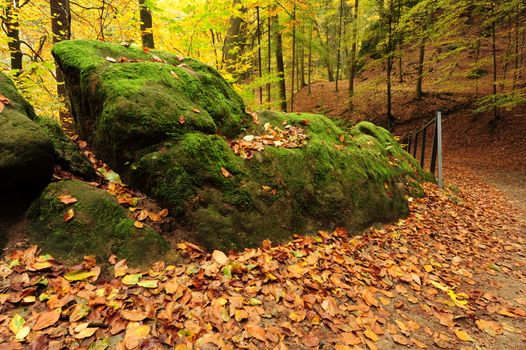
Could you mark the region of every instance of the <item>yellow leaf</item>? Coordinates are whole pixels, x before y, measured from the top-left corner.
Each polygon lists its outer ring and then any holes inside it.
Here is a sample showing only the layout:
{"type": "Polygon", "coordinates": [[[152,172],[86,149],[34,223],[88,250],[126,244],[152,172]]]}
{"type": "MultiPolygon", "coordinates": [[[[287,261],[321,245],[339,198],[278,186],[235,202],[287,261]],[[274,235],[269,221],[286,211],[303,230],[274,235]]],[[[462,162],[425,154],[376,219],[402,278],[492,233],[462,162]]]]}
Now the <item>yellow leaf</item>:
{"type": "Polygon", "coordinates": [[[138,283],[138,281],[142,278],[142,274],[131,274],[123,277],[122,282],[123,284],[128,285],[134,285],[138,283]]]}
{"type": "Polygon", "coordinates": [[[76,270],[78,271],[74,271],[67,273],[64,277],[65,279],[71,282],[72,281],[79,281],[84,280],[90,277],[96,276],[97,275],[95,272],[86,270],[76,270]]]}
{"type": "Polygon", "coordinates": [[[29,327],[25,326],[25,321],[23,317],[18,314],[15,314],[13,318],[10,322],[8,327],[15,335],[16,340],[22,340],[28,335],[30,331],[29,327]]]}
{"type": "Polygon", "coordinates": [[[438,289],[442,291],[445,291],[446,292],[450,290],[450,288],[442,285],[439,283],[435,281],[431,281],[433,280],[429,281],[430,283],[438,289]]]}
{"type": "Polygon", "coordinates": [[[236,310],[234,316],[235,320],[239,322],[243,320],[248,318],[248,312],[243,309],[239,310],[236,310]]]}
{"type": "Polygon", "coordinates": [[[139,325],[130,323],[126,331],[124,339],[124,343],[127,349],[129,350],[133,349],[137,347],[141,344],[142,340],[146,339],[150,331],[150,325],[139,325]]]}
{"type": "Polygon", "coordinates": [[[379,338],[377,334],[373,332],[370,328],[368,328],[364,331],[364,335],[368,338],[376,342],[379,338]]]}
{"type": "Polygon", "coordinates": [[[99,329],[95,327],[88,327],[81,330],[81,331],[74,335],[74,338],[78,339],[82,339],[90,337],[99,329]]]}
{"type": "Polygon", "coordinates": [[[137,282],[137,286],[138,285],[144,288],[157,288],[158,284],[158,280],[141,280],[137,282]]]}
{"type": "Polygon", "coordinates": [[[64,215],[63,220],[64,218],[64,222],[68,222],[73,219],[73,218],[75,215],[75,213],[73,209],[71,208],[69,209],[68,209],[64,215]]]}
{"type": "Polygon", "coordinates": [[[464,331],[460,330],[455,330],[455,334],[457,337],[459,339],[463,341],[474,341],[474,339],[470,337],[468,333],[464,331]]]}

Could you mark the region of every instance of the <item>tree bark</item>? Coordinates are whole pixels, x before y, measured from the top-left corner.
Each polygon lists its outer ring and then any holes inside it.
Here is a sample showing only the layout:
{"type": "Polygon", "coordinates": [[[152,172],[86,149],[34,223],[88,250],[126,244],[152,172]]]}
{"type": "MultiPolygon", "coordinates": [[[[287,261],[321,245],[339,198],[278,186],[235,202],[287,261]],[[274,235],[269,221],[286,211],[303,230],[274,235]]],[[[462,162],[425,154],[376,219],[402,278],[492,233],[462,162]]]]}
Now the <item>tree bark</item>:
{"type": "Polygon", "coordinates": [[[417,72],[416,93],[416,100],[421,100],[423,96],[423,87],[422,89],[423,82],[423,71],[425,55],[425,39],[421,39],[421,42],[419,46],[419,54],[417,72]]]}
{"type": "MultiPolygon", "coordinates": [[[[493,80],[492,85],[493,95],[496,100],[497,92],[497,60],[496,37],[496,24],[494,19],[492,22],[491,28],[492,42],[492,51],[493,73],[493,80]]],[[[494,102],[493,111],[493,119],[495,123],[499,120],[499,117],[498,108],[495,103],[496,103],[496,101],[492,101],[494,102]]]]}
{"type": "MultiPolygon", "coordinates": [[[[225,66],[230,73],[235,73],[234,67],[232,67],[232,63],[236,61],[243,49],[244,40],[244,36],[242,32],[242,23],[243,21],[241,17],[235,15],[230,18],[228,31],[225,40],[223,48],[223,66],[225,66]]],[[[235,7],[241,4],[241,0],[234,0],[233,7],[235,7]]],[[[245,12],[245,9],[241,7],[241,12],[245,12]]]]}
{"type": "MultiPolygon", "coordinates": [[[[54,44],[71,38],[71,20],[69,0],[50,0],[51,19],[53,42],[54,44]]],[[[59,96],[66,96],[63,73],[57,65],[56,70],[57,92],[59,96]]]]}
{"type": "Polygon", "coordinates": [[[139,0],[140,24],[141,36],[142,42],[142,46],[145,48],[153,49],[154,47],[153,25],[153,21],[151,12],[144,0],[139,0]]]}
{"type": "Polygon", "coordinates": [[[326,35],[325,40],[325,46],[324,59],[326,64],[328,79],[329,82],[333,82],[334,78],[331,64],[329,54],[330,45],[329,40],[329,32],[328,27],[326,24],[324,30],[326,35]]]}
{"type": "Polygon", "coordinates": [[[339,89],[339,74],[340,70],[341,48],[342,34],[343,12],[343,6],[344,0],[340,0],[339,15],[339,27],[338,34],[337,55],[336,70],[335,85],[335,89],[337,93],[339,89]]]}
{"type": "Polygon", "coordinates": [[[296,6],[294,3],[293,7],[293,11],[292,18],[293,23],[292,28],[293,28],[292,33],[292,54],[291,75],[291,89],[290,108],[290,112],[294,112],[294,91],[295,83],[294,85],[295,73],[295,69],[296,61],[295,63],[296,53],[296,28],[295,24],[296,16],[296,6]]]}
{"type": "MultiPolygon", "coordinates": [[[[267,35],[267,40],[268,44],[267,51],[267,71],[270,78],[271,72],[272,74],[271,63],[271,33],[272,29],[271,18],[269,14],[267,21],[268,30],[267,35]]],[[[269,103],[269,107],[270,107],[271,97],[271,82],[267,83],[267,102],[269,103]]]]}
{"type": "Polygon", "coordinates": [[[386,67],[387,89],[387,126],[390,131],[394,126],[394,117],[392,113],[392,78],[393,56],[393,0],[389,0],[388,28],[388,37],[387,52],[386,67]]]}
{"type": "Polygon", "coordinates": [[[308,79],[308,93],[311,94],[311,84],[312,64],[312,43],[313,33],[313,29],[312,24],[309,28],[309,42],[308,61],[308,73],[307,71],[308,79]]]}
{"type": "Polygon", "coordinates": [[[19,0],[9,1],[5,1],[5,8],[2,17],[8,39],[8,46],[10,53],[10,63],[11,69],[15,71],[15,75],[19,75],[23,67],[23,57],[21,49],[18,15],[19,7],[19,0]]]}
{"type": "MultiPolygon", "coordinates": [[[[262,62],[261,41],[261,32],[260,15],[260,11],[259,6],[256,6],[257,28],[256,33],[257,37],[258,51],[258,69],[260,81],[261,81],[262,75],[262,62]]],[[[259,103],[262,104],[263,102],[263,87],[261,84],[259,87],[259,103]]]]}
{"type": "Polygon", "coordinates": [[[355,0],[353,12],[353,19],[352,40],[352,44],[350,60],[349,75],[349,110],[353,110],[354,106],[353,105],[353,101],[355,90],[354,84],[356,72],[356,62],[357,40],[357,24],[359,5],[359,0],[355,0]]]}
{"type": "Polygon", "coordinates": [[[284,67],[283,52],[282,35],[279,26],[279,20],[277,16],[274,16],[273,18],[275,37],[276,46],[275,50],[276,60],[276,67],[279,80],[279,88],[280,100],[281,111],[286,112],[287,110],[286,90],[285,75],[284,67]]]}

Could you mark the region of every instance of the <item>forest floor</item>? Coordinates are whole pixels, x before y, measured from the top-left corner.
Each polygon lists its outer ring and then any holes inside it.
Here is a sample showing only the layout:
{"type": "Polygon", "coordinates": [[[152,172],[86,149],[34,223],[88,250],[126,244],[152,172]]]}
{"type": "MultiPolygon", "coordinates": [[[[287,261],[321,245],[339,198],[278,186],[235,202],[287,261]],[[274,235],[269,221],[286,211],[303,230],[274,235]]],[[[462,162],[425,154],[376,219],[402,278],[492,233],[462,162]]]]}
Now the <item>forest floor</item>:
{"type": "Polygon", "coordinates": [[[185,261],[178,265],[165,265],[162,261],[143,271],[127,267],[126,262],[113,257],[107,262],[96,262],[88,256],[80,266],[65,266],[32,247],[11,251],[0,265],[0,349],[140,349],[338,349],[524,349],[526,342],[526,207],[524,161],[519,160],[524,145],[520,133],[514,134],[522,119],[514,117],[506,137],[495,137],[500,132],[486,135],[483,128],[469,128],[467,112],[458,117],[446,119],[444,125],[459,125],[456,136],[446,131],[445,174],[446,188],[440,191],[434,184],[425,184],[426,197],[410,200],[411,215],[394,223],[374,227],[359,235],[350,236],[343,230],[321,232],[316,236],[297,236],[289,243],[274,245],[267,241],[259,248],[225,254],[218,251],[209,254],[187,241],[176,245],[185,261]],[[471,135],[474,141],[467,145],[465,139],[471,135]]]}

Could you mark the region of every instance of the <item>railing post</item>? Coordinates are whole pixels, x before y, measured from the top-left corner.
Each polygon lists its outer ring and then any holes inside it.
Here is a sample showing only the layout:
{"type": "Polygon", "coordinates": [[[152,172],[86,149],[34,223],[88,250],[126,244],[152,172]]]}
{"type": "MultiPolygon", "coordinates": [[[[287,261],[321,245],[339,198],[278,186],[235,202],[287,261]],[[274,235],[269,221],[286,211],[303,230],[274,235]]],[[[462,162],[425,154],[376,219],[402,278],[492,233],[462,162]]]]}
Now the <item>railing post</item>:
{"type": "Polygon", "coordinates": [[[437,119],[435,116],[434,124],[433,137],[432,148],[432,152],[430,162],[430,171],[434,176],[436,171],[437,150],[437,119]]]}
{"type": "Polygon", "coordinates": [[[413,157],[416,158],[417,151],[418,145],[418,130],[416,130],[415,133],[414,147],[413,152],[413,157]]]}
{"type": "Polygon", "coordinates": [[[425,155],[427,132],[427,127],[429,126],[425,126],[423,129],[422,134],[422,144],[420,158],[420,164],[423,169],[424,167],[425,159],[425,155]]]}
{"type": "Polygon", "coordinates": [[[442,154],[442,119],[442,114],[440,110],[438,110],[437,113],[436,117],[437,141],[437,151],[438,173],[438,184],[439,188],[443,189],[443,176],[442,161],[443,163],[442,154]]]}

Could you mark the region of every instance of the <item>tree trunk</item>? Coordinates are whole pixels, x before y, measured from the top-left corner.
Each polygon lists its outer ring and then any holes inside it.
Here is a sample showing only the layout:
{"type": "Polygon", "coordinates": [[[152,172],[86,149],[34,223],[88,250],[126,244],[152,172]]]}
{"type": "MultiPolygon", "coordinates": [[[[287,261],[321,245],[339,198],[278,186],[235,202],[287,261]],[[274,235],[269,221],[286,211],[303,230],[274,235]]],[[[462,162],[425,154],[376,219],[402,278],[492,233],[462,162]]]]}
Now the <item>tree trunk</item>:
{"type": "Polygon", "coordinates": [[[421,39],[421,42],[419,46],[419,54],[417,72],[416,93],[416,100],[421,100],[423,96],[423,87],[422,89],[423,82],[423,71],[425,55],[425,39],[421,39]]]}
{"type": "Polygon", "coordinates": [[[279,84],[280,104],[282,113],[287,111],[286,89],[283,53],[282,35],[279,26],[279,20],[277,16],[274,16],[273,18],[275,37],[276,46],[275,50],[276,60],[276,67],[279,80],[279,84]]]}
{"type": "MultiPolygon", "coordinates": [[[[57,43],[71,38],[71,20],[69,0],[50,0],[51,21],[52,27],[53,43],[57,43]]],[[[56,70],[57,92],[59,96],[66,96],[63,73],[57,65],[56,70]]]]}
{"type": "Polygon", "coordinates": [[[341,47],[342,31],[343,13],[343,6],[344,0],[340,0],[339,15],[339,25],[338,34],[337,55],[336,70],[335,89],[337,93],[339,89],[339,75],[340,69],[341,47]]]}
{"type": "Polygon", "coordinates": [[[333,82],[334,78],[331,64],[329,54],[330,49],[329,38],[329,32],[327,24],[324,29],[326,37],[325,38],[325,42],[326,46],[324,51],[324,59],[326,64],[328,79],[329,82],[333,82]]]}
{"type": "Polygon", "coordinates": [[[139,0],[140,24],[141,36],[142,42],[142,46],[145,48],[154,49],[153,25],[153,21],[151,12],[146,3],[145,4],[146,0],[139,0]]]}
{"type": "Polygon", "coordinates": [[[293,11],[292,18],[293,23],[292,28],[293,28],[292,33],[292,54],[291,75],[291,89],[290,108],[290,112],[294,112],[294,86],[295,72],[296,44],[296,28],[295,24],[296,16],[296,6],[294,3],[293,7],[293,11]]]}
{"type": "Polygon", "coordinates": [[[301,45],[299,64],[300,64],[300,73],[299,78],[300,76],[300,80],[299,84],[300,88],[304,88],[307,85],[305,79],[305,26],[302,26],[301,45]]]}
{"type": "Polygon", "coordinates": [[[258,69],[260,81],[259,92],[259,103],[262,104],[263,102],[263,86],[261,85],[262,71],[262,62],[261,41],[261,32],[260,15],[260,11],[259,6],[256,6],[257,28],[256,33],[257,37],[258,51],[258,69]]]}
{"type": "Polygon", "coordinates": [[[19,8],[19,0],[15,0],[13,1],[5,1],[5,7],[3,17],[2,19],[5,26],[6,32],[8,39],[8,46],[10,53],[10,63],[11,69],[15,71],[15,75],[19,75],[23,68],[23,64],[19,28],[18,14],[19,8]]]}
{"type": "Polygon", "coordinates": [[[307,71],[308,79],[308,93],[311,94],[311,84],[312,64],[312,44],[313,32],[313,28],[311,24],[309,27],[309,42],[308,61],[308,73],[307,71]]]}
{"type": "MultiPolygon", "coordinates": [[[[494,98],[496,99],[497,93],[497,60],[496,37],[496,24],[494,19],[491,26],[492,44],[492,52],[493,72],[493,76],[492,89],[494,98]]],[[[493,119],[495,124],[499,119],[498,108],[494,100],[493,113],[493,119]]]]}
{"type": "Polygon", "coordinates": [[[516,86],[519,74],[519,47],[520,25],[520,3],[517,3],[515,21],[515,30],[514,37],[515,41],[514,46],[514,72],[512,88],[513,92],[516,88],[516,86]]]}
{"type": "MultiPolygon", "coordinates": [[[[228,31],[225,40],[223,48],[223,64],[230,73],[235,73],[235,69],[232,65],[240,55],[244,41],[244,37],[241,29],[242,25],[242,18],[236,15],[231,17],[230,18],[228,31]]],[[[238,6],[242,2],[239,0],[234,0],[233,7],[238,6]]],[[[240,11],[245,12],[244,7],[240,11]]]]}
{"type": "Polygon", "coordinates": [[[355,91],[354,83],[356,72],[356,62],[357,40],[357,24],[359,4],[359,0],[355,0],[354,6],[353,19],[352,40],[352,44],[350,60],[349,85],[349,110],[353,110],[354,106],[353,105],[353,99],[355,91]]]}
{"type": "MultiPolygon", "coordinates": [[[[271,33],[272,27],[270,14],[267,20],[267,22],[268,29],[267,36],[268,47],[267,48],[267,71],[270,78],[271,72],[272,74],[271,63],[271,33]]],[[[267,83],[267,102],[269,103],[269,107],[270,107],[271,97],[271,82],[267,83]]]]}
{"type": "Polygon", "coordinates": [[[394,118],[392,112],[392,78],[393,56],[393,0],[389,0],[388,28],[388,36],[386,68],[387,88],[387,125],[389,130],[392,130],[394,123],[394,118]]]}

